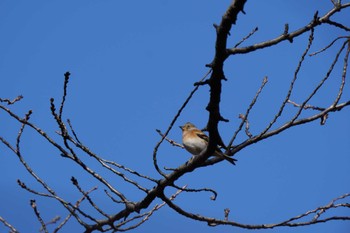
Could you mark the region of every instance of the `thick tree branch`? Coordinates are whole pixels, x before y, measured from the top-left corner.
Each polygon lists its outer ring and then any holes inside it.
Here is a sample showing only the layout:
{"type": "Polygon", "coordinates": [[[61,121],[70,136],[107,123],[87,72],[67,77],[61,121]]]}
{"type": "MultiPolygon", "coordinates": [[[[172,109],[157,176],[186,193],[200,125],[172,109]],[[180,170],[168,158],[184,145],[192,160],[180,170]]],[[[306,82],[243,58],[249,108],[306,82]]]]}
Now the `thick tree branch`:
{"type": "Polygon", "coordinates": [[[209,141],[207,149],[208,152],[203,161],[207,159],[215,150],[218,145],[225,147],[218,130],[218,125],[219,121],[226,121],[221,115],[220,111],[221,89],[222,85],[221,82],[226,79],[224,75],[223,66],[225,61],[228,56],[226,51],[227,45],[227,38],[231,29],[232,25],[236,23],[237,17],[240,12],[244,12],[244,6],[247,0],[234,0],[231,4],[223,16],[220,25],[216,27],[217,37],[215,47],[215,55],[212,63],[209,65],[213,70],[212,74],[209,80],[210,92],[210,98],[209,103],[206,109],[209,111],[209,119],[207,124],[207,128],[209,133],[209,141]]]}

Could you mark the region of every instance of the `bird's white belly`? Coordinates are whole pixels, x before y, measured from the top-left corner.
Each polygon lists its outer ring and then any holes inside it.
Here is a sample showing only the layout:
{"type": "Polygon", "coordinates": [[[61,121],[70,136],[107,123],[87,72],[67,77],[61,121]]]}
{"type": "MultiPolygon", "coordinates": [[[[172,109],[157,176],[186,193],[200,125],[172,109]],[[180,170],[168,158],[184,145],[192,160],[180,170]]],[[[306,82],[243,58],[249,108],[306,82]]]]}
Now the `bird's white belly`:
{"type": "Polygon", "coordinates": [[[206,149],[207,145],[205,141],[203,140],[187,140],[185,144],[184,142],[184,148],[185,146],[186,150],[190,152],[191,154],[196,155],[200,154],[202,151],[206,149]]]}

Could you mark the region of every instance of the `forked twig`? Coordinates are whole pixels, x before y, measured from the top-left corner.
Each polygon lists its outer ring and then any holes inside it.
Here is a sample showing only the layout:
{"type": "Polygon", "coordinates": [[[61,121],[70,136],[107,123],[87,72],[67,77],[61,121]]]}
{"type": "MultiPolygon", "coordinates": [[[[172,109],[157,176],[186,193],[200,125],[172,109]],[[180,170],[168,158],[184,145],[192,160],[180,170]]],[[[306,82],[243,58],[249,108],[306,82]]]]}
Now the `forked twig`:
{"type": "Polygon", "coordinates": [[[4,99],[0,98],[0,102],[4,102],[8,104],[6,105],[11,105],[21,100],[22,98],[23,100],[23,96],[21,95],[18,96],[14,99],[12,100],[8,99],[4,99]]]}
{"type": "MultiPolygon", "coordinates": [[[[115,227],[118,231],[122,231],[123,232],[131,230],[136,228],[148,220],[153,213],[163,207],[166,203],[164,202],[160,204],[157,204],[149,211],[140,215],[138,215],[126,221],[122,222],[115,227]],[[143,217],[143,218],[141,221],[136,224],[124,229],[120,228],[122,226],[134,220],[143,217]]],[[[169,199],[172,200],[174,200],[182,191],[186,190],[187,185],[184,186],[176,191],[169,199]]]]}
{"type": "MultiPolygon", "coordinates": [[[[303,106],[303,107],[305,110],[310,109],[320,111],[324,111],[326,108],[314,106],[312,105],[307,105],[309,104],[303,106]]],[[[294,106],[299,108],[302,107],[300,104],[298,104],[295,102],[291,100],[286,101],[294,106]]]]}
{"type": "MultiPolygon", "coordinates": [[[[45,226],[52,225],[50,224],[55,224],[61,219],[60,216],[56,216],[48,222],[45,223],[45,226]]],[[[41,228],[40,231],[41,232],[45,229],[41,228]]]]}
{"type": "MultiPolygon", "coordinates": [[[[68,221],[71,217],[76,215],[75,211],[80,209],[79,208],[79,207],[82,202],[86,197],[86,195],[88,195],[95,190],[96,190],[96,187],[93,188],[86,192],[84,194],[75,204],[73,207],[72,211],[70,211],[70,212],[66,217],[57,227],[53,232],[53,233],[57,233],[68,221]]],[[[88,227],[87,226],[86,224],[80,224],[83,225],[84,227],[88,227]]]]}
{"type": "Polygon", "coordinates": [[[46,225],[43,220],[37,207],[36,201],[33,198],[31,201],[30,199],[30,204],[33,209],[36,216],[41,225],[42,230],[46,233],[48,233],[48,231],[46,227],[46,225]]]}
{"type": "Polygon", "coordinates": [[[265,76],[259,88],[251,102],[247,109],[245,114],[244,115],[244,119],[241,118],[242,120],[239,126],[235,132],[234,132],[233,136],[230,141],[228,145],[228,147],[231,147],[238,134],[242,129],[244,124],[246,123],[246,118],[247,120],[250,113],[250,112],[254,106],[263,89],[267,83],[268,82],[268,78],[269,77],[265,76]]]}

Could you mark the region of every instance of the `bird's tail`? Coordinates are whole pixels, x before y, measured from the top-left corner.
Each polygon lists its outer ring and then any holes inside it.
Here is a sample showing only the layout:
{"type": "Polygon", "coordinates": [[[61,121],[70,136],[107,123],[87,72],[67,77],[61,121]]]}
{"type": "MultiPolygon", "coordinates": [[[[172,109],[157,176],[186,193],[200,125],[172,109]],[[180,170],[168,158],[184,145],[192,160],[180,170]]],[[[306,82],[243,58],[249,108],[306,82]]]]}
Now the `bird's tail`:
{"type": "Polygon", "coordinates": [[[235,161],[237,161],[237,160],[227,155],[222,153],[223,152],[215,151],[215,156],[221,157],[222,158],[226,160],[232,164],[235,165],[235,161]]]}

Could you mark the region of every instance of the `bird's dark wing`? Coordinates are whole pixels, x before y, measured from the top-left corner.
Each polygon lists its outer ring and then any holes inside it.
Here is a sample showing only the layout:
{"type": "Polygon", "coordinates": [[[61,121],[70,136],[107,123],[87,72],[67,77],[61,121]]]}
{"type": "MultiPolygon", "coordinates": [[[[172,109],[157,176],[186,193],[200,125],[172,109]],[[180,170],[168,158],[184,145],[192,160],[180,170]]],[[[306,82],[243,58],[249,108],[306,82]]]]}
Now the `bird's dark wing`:
{"type": "MultiPolygon", "coordinates": [[[[214,155],[218,156],[226,160],[232,164],[235,165],[235,161],[237,161],[237,160],[233,158],[226,155],[227,154],[222,153],[219,147],[218,146],[214,154],[214,155]]],[[[209,142],[209,137],[207,135],[202,132],[198,132],[197,135],[197,136],[201,138],[207,142],[209,142]]]]}
{"type": "Polygon", "coordinates": [[[203,132],[200,132],[196,133],[198,137],[199,137],[206,141],[207,142],[209,142],[209,137],[205,134],[203,132]]]}

